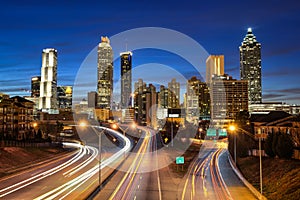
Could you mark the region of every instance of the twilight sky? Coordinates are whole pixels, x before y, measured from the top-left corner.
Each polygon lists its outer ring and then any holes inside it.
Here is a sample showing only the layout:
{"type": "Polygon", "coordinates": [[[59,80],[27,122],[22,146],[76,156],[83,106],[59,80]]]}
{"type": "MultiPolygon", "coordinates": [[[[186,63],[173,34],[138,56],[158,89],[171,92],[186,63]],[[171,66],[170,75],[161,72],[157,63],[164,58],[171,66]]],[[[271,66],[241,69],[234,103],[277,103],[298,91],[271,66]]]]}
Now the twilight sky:
{"type": "MultiPolygon", "coordinates": [[[[201,1],[197,0],[191,1],[164,0],[156,1],[139,0],[123,1],[25,1],[7,1],[1,3],[0,12],[0,92],[12,95],[29,95],[31,77],[40,74],[42,48],[52,47],[58,49],[58,85],[73,85],[79,67],[88,54],[99,42],[102,35],[111,36],[130,29],[144,27],[159,27],[171,29],[182,33],[197,41],[210,54],[225,54],[225,72],[235,78],[239,79],[239,52],[238,48],[246,33],[248,27],[252,27],[254,33],[262,46],[262,73],[263,101],[281,101],[300,104],[300,65],[299,61],[300,53],[300,2],[296,0],[281,1],[277,0],[269,1],[201,1]]],[[[160,63],[180,68],[188,79],[193,74],[188,70],[184,71],[184,63],[168,53],[155,50],[133,51],[133,67],[144,65],[150,67],[146,63],[160,63]]],[[[116,61],[114,65],[114,70],[119,71],[120,62],[116,61]]]]}

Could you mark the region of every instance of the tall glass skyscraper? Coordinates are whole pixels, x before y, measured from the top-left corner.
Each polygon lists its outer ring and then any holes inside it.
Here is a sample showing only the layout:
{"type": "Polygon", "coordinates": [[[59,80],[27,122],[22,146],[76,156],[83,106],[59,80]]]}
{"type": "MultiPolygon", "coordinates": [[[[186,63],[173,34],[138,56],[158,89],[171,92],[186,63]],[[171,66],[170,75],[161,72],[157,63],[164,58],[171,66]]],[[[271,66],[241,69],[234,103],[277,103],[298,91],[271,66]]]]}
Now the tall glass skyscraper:
{"type": "Polygon", "coordinates": [[[40,88],[39,109],[42,109],[43,112],[53,112],[53,110],[57,110],[58,106],[57,103],[57,50],[52,48],[43,49],[42,56],[41,78],[40,88]]]}
{"type": "Polygon", "coordinates": [[[125,109],[131,106],[131,102],[132,84],[132,52],[128,51],[129,52],[123,52],[120,54],[121,58],[121,108],[124,109],[125,109]]]}
{"type": "Polygon", "coordinates": [[[241,80],[248,80],[248,96],[249,104],[261,103],[262,101],[262,97],[261,74],[261,45],[256,39],[256,38],[252,32],[252,28],[248,28],[248,32],[239,48],[240,52],[240,72],[241,80]]]}
{"type": "Polygon", "coordinates": [[[168,107],[171,108],[180,108],[180,83],[175,81],[177,80],[174,77],[171,82],[168,83],[168,89],[169,93],[168,98],[168,107]]]}
{"type": "Polygon", "coordinates": [[[206,83],[209,85],[211,83],[213,76],[217,76],[224,75],[224,55],[211,55],[207,58],[206,63],[206,83]]]}
{"type": "Polygon", "coordinates": [[[41,76],[34,76],[36,77],[32,77],[31,80],[31,97],[40,97],[40,88],[41,76]]]}
{"type": "Polygon", "coordinates": [[[106,37],[101,37],[101,41],[98,46],[98,72],[97,81],[98,79],[97,87],[98,99],[97,103],[97,107],[106,109],[110,109],[111,107],[113,91],[113,53],[112,49],[110,45],[110,40],[106,37]]]}

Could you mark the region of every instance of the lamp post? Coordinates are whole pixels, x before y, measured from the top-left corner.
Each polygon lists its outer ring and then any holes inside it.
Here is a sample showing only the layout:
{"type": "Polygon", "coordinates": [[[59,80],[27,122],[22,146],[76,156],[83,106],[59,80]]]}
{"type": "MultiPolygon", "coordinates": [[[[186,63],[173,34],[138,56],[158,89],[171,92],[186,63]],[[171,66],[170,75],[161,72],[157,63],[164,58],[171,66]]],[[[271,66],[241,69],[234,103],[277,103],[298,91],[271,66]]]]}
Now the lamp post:
{"type": "Polygon", "coordinates": [[[234,135],[234,161],[236,165],[236,133],[234,132],[236,129],[235,125],[231,125],[230,124],[229,129],[234,135]]]}
{"type": "MultiPolygon", "coordinates": [[[[136,125],[137,124],[133,123],[125,129],[119,128],[122,130],[124,137],[126,136],[126,132],[130,127],[134,129],[136,128],[136,125]]],[[[116,130],[118,127],[115,123],[114,125],[113,123],[112,128],[116,130]]],[[[126,153],[124,150],[124,160],[126,156],[126,153]]]]}
{"type": "Polygon", "coordinates": [[[104,133],[105,129],[100,129],[102,130],[98,133],[99,132],[95,131],[98,136],[98,144],[99,160],[99,166],[98,164],[99,168],[98,167],[99,175],[99,179],[98,177],[99,183],[99,192],[101,189],[101,185],[102,187],[101,180],[101,163],[102,155],[101,157],[102,150],[102,146],[101,146],[102,144],[101,135],[104,133]]]}
{"type": "Polygon", "coordinates": [[[259,150],[260,154],[259,152],[260,167],[260,191],[262,195],[262,163],[261,148],[261,137],[259,137],[259,150]]]}
{"type": "MultiPolygon", "coordinates": [[[[98,172],[99,177],[98,175],[99,192],[100,191],[102,186],[101,181],[101,163],[102,155],[101,157],[102,149],[102,145],[101,147],[102,143],[101,136],[104,132],[106,130],[102,128],[101,129],[99,133],[92,125],[91,127],[97,135],[98,137],[98,153],[99,151],[98,172]]],[[[87,126],[86,122],[82,121],[79,124],[80,127],[85,127],[87,126]]]]}
{"type": "Polygon", "coordinates": [[[242,131],[245,133],[249,136],[255,139],[256,138],[258,138],[259,142],[259,158],[260,164],[259,162],[260,170],[260,192],[262,196],[262,191],[263,193],[262,189],[263,185],[262,187],[262,161],[261,146],[261,140],[262,138],[266,138],[268,136],[264,133],[261,133],[255,134],[255,138],[252,134],[245,130],[241,128],[238,129],[242,131]]]}
{"type": "Polygon", "coordinates": [[[262,133],[260,133],[256,135],[258,137],[259,143],[259,152],[260,168],[260,192],[262,195],[262,154],[261,150],[262,152],[261,147],[261,139],[266,137],[266,134],[262,133]]]}

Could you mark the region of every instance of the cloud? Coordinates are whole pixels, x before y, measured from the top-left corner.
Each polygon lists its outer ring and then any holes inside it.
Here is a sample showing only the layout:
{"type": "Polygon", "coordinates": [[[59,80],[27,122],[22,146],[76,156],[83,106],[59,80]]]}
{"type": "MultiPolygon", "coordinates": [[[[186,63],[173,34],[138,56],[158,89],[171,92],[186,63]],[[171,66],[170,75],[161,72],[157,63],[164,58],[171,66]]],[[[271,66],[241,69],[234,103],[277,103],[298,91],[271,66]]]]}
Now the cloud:
{"type": "Polygon", "coordinates": [[[13,88],[0,88],[0,92],[7,93],[11,93],[9,94],[14,95],[14,93],[24,93],[25,95],[29,95],[27,94],[30,93],[30,88],[26,87],[22,88],[15,88],[11,87],[13,88]]]}
{"type": "Polygon", "coordinates": [[[291,69],[290,67],[286,66],[277,66],[279,67],[274,66],[274,67],[271,68],[273,69],[266,69],[266,71],[262,73],[263,77],[276,77],[281,76],[279,77],[286,76],[291,76],[291,73],[296,74],[300,74],[300,69],[296,68],[295,67],[291,69]]]}
{"type": "Polygon", "coordinates": [[[300,92],[300,88],[288,88],[286,89],[273,89],[267,90],[267,92],[274,93],[289,94],[299,94],[300,92]]]}
{"type": "Polygon", "coordinates": [[[266,52],[263,56],[265,57],[274,56],[290,54],[295,52],[299,52],[300,50],[300,46],[296,45],[295,46],[292,42],[291,44],[293,45],[279,48],[267,48],[270,50],[266,51],[266,52]]]}
{"type": "Polygon", "coordinates": [[[226,68],[225,71],[225,73],[234,72],[235,72],[239,71],[240,67],[241,66],[236,66],[234,67],[226,68]]]}
{"type": "Polygon", "coordinates": [[[271,99],[284,97],[286,95],[280,94],[263,94],[263,99],[271,99]]]}

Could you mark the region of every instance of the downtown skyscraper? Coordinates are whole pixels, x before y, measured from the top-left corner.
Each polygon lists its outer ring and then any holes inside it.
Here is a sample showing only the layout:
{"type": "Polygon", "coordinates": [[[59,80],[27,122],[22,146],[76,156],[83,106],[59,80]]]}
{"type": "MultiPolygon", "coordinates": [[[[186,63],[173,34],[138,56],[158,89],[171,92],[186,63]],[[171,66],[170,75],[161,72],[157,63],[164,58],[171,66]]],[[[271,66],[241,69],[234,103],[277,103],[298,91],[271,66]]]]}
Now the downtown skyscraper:
{"type": "Polygon", "coordinates": [[[39,107],[43,112],[47,112],[52,113],[58,108],[57,99],[57,50],[52,48],[46,48],[48,49],[43,49],[42,56],[41,78],[40,87],[39,107]]]}
{"type": "Polygon", "coordinates": [[[173,78],[171,82],[168,83],[168,89],[169,93],[168,98],[168,107],[171,108],[180,108],[180,83],[175,80],[177,79],[173,78]]]}
{"type": "Polygon", "coordinates": [[[97,88],[98,98],[97,103],[97,107],[99,108],[106,109],[110,109],[111,107],[113,91],[113,53],[112,49],[110,45],[110,40],[106,37],[101,37],[101,41],[98,46],[98,61],[97,88]]]}
{"type": "Polygon", "coordinates": [[[123,52],[120,54],[121,60],[121,108],[124,109],[125,109],[131,106],[131,102],[132,84],[132,52],[128,51],[127,52],[123,52]]]}
{"type": "Polygon", "coordinates": [[[252,28],[248,28],[248,32],[239,48],[240,54],[240,72],[241,80],[248,80],[248,92],[249,104],[254,104],[263,102],[262,101],[262,97],[261,74],[261,45],[256,39],[256,38],[252,32],[252,28]]]}
{"type": "Polygon", "coordinates": [[[31,97],[40,97],[40,88],[41,76],[34,76],[36,77],[32,77],[31,80],[31,97]]]}
{"type": "Polygon", "coordinates": [[[206,63],[206,83],[209,85],[211,82],[213,77],[215,76],[219,76],[224,74],[224,55],[211,55],[207,58],[206,63]]]}

